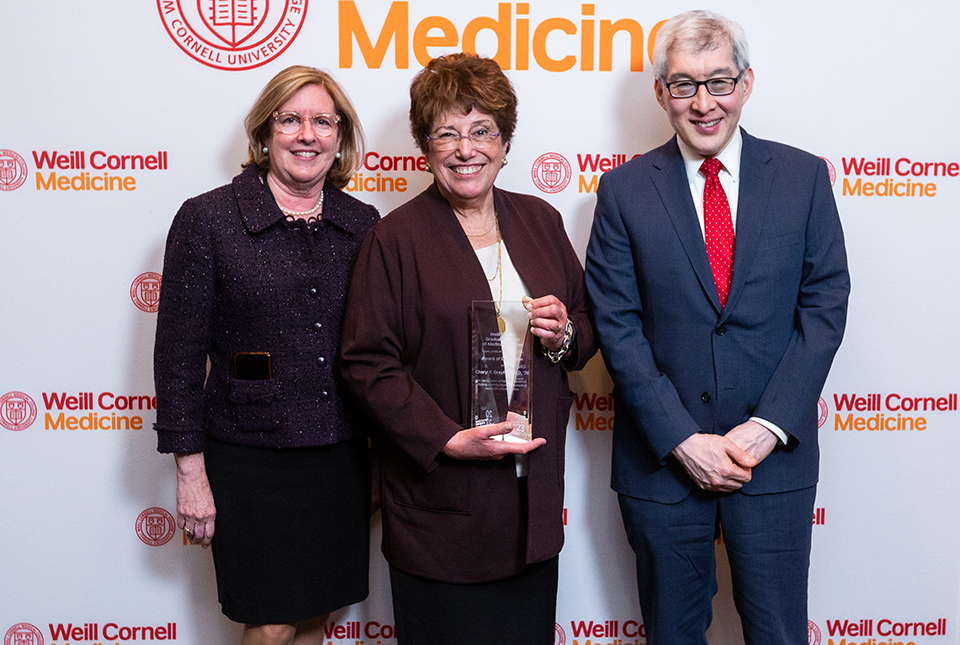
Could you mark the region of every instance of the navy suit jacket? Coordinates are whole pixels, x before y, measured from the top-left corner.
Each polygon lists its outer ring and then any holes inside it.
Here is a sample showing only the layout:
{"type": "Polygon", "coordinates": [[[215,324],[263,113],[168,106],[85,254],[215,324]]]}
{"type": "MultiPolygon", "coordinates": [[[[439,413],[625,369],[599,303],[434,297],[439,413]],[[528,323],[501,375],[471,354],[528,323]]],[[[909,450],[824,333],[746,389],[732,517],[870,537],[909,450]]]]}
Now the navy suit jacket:
{"type": "Polygon", "coordinates": [[[752,480],[741,489],[746,494],[782,492],[813,486],[818,480],[818,400],[845,326],[849,282],[842,230],[825,163],[817,157],[781,144],[760,140],[743,132],[733,279],[726,308],[720,306],[677,138],[601,176],[598,188],[598,200],[586,261],[586,279],[604,359],[613,379],[616,404],[612,485],[619,494],[670,504],[685,498],[694,483],[670,452],[694,432],[722,434],[753,416],[775,423],[791,436],[787,445],[780,445],[754,469],[752,480]]]}

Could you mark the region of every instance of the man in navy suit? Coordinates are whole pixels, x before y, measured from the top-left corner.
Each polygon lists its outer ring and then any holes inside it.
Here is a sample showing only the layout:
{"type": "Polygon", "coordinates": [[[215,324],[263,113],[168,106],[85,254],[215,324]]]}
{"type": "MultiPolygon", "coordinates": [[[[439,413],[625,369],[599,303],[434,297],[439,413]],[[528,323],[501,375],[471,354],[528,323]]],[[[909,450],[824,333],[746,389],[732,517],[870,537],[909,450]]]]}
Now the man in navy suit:
{"type": "Polygon", "coordinates": [[[755,83],[742,28],[710,12],[696,11],[677,16],[660,27],[654,51],[655,93],[677,135],[664,145],[609,172],[600,179],[595,219],[587,252],[586,274],[604,358],[615,384],[616,409],[612,478],[631,545],[636,553],[640,604],[650,645],[705,643],[716,589],[714,541],[722,532],[731,568],[735,598],[747,645],[807,644],[807,586],[813,510],[818,477],[817,402],[844,330],[849,284],[842,230],[825,163],[810,153],[752,137],[737,126],[741,111],[755,83]]]}

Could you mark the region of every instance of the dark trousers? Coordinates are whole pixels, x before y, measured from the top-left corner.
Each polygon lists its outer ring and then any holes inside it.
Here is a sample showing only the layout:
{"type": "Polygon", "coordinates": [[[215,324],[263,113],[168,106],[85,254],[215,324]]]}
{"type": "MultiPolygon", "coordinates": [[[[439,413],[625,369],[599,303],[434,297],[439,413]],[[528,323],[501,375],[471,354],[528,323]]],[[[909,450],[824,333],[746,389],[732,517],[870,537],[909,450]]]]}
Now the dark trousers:
{"type": "Polygon", "coordinates": [[[712,620],[712,599],[717,590],[714,543],[721,530],[730,563],[734,600],[743,625],[745,645],[808,645],[807,592],[813,514],[816,486],[791,492],[762,495],[707,492],[695,487],[689,496],[677,504],[662,504],[622,495],[618,496],[628,539],[637,557],[637,573],[640,605],[649,645],[706,645],[705,633],[712,620]]]}

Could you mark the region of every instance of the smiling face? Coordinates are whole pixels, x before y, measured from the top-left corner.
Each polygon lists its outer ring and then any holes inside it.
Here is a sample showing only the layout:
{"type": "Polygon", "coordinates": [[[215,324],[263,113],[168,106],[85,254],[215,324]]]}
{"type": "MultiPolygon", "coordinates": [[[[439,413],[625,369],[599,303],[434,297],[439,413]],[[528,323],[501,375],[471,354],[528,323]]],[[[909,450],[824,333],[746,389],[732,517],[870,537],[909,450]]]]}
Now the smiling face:
{"type": "MultiPolygon", "coordinates": [[[[754,76],[752,69],[748,69],[737,84],[733,93],[725,96],[714,96],[709,94],[705,86],[699,86],[696,96],[680,99],[671,97],[664,82],[659,79],[655,80],[655,90],[658,101],[666,112],[672,126],[682,141],[692,149],[704,157],[714,157],[726,147],[736,131],[742,107],[750,96],[754,76]]],[[[726,44],[712,51],[693,52],[689,47],[681,46],[667,55],[666,83],[684,80],[704,81],[711,78],[726,77],[738,77],[739,71],[734,63],[730,45],[726,44]]]]}
{"type": "Polygon", "coordinates": [[[273,122],[266,142],[270,157],[269,176],[293,193],[308,192],[322,182],[334,162],[341,140],[339,128],[330,137],[320,137],[314,132],[310,119],[317,114],[336,114],[334,101],[321,85],[312,84],[303,87],[279,108],[278,112],[296,112],[304,119],[300,130],[293,134],[283,134],[273,122]]]}
{"type": "Polygon", "coordinates": [[[433,137],[446,132],[460,134],[461,138],[457,147],[452,150],[438,151],[433,143],[428,144],[426,154],[441,193],[455,208],[481,208],[488,200],[492,200],[492,188],[506,156],[506,146],[500,137],[493,138],[486,147],[478,147],[467,135],[481,128],[485,128],[495,133],[500,131],[493,117],[474,109],[465,115],[456,111],[447,112],[435,123],[431,133],[433,137]]]}

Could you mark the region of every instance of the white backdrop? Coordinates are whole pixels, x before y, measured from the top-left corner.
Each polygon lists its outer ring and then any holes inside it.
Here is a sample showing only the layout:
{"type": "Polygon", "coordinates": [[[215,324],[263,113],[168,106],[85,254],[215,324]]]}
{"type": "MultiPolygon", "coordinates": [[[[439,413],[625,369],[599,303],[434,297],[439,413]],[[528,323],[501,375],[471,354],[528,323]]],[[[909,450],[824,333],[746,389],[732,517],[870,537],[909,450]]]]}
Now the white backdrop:
{"type": "MultiPolygon", "coordinates": [[[[562,211],[574,248],[583,256],[592,219],[594,178],[605,167],[661,144],[672,132],[655,99],[647,48],[650,32],[660,21],[696,5],[663,1],[503,2],[262,0],[231,0],[231,15],[180,0],[89,3],[53,1],[0,3],[0,441],[0,630],[4,645],[146,642],[233,643],[240,631],[219,613],[210,554],[170,533],[174,503],[173,457],[156,454],[151,363],[155,298],[166,230],[183,199],[228,182],[246,156],[242,119],[265,81],[291,63],[325,67],[342,83],[359,109],[371,154],[351,189],[385,214],[427,186],[431,176],[392,158],[417,156],[407,124],[408,86],[423,57],[471,46],[500,57],[520,96],[520,121],[500,187],[541,196],[562,211]]],[[[955,79],[960,5],[951,1],[759,3],[729,0],[708,7],[740,21],[749,35],[756,85],[741,122],[752,134],[789,143],[823,156],[833,165],[853,284],[847,333],[822,396],[822,459],[810,583],[811,644],[957,643],[960,572],[956,475],[960,346],[957,342],[960,137],[951,113],[960,98],[955,79]],[[889,196],[917,184],[923,195],[889,196]]],[[[609,482],[611,384],[598,357],[572,382],[578,397],[567,436],[567,542],[562,554],[557,643],[632,645],[643,642],[632,563],[609,482]]],[[[328,641],[334,645],[395,644],[385,565],[379,553],[379,519],[375,517],[370,599],[333,616],[328,641]]],[[[710,643],[741,644],[721,548],[721,585],[710,643]]]]}

